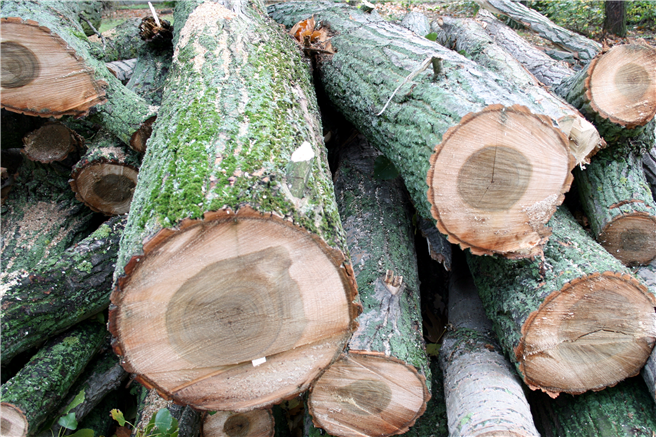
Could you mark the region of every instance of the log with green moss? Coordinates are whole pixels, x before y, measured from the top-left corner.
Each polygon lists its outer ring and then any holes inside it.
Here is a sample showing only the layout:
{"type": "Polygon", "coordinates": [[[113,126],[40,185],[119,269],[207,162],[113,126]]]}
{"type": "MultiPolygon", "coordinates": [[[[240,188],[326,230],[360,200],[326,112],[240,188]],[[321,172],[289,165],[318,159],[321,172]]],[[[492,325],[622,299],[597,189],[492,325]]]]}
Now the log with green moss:
{"type": "Polygon", "coordinates": [[[7,285],[2,300],[2,314],[0,318],[2,333],[1,351],[3,359],[7,362],[19,353],[36,346],[48,338],[67,329],[74,324],[108,307],[112,281],[119,241],[126,219],[117,217],[102,225],[92,234],[64,252],[58,252],[44,259],[34,267],[23,272],[7,285]]]}
{"type": "MultiPolygon", "coordinates": [[[[289,27],[312,16],[328,31],[335,54],[320,53],[317,63],[321,84],[331,101],[357,129],[397,167],[403,178],[420,216],[436,218],[438,229],[452,241],[479,254],[498,253],[513,257],[529,256],[538,252],[548,233],[544,225],[562,199],[571,182],[570,170],[574,164],[565,135],[554,127],[551,119],[538,115],[545,112],[536,95],[528,95],[521,89],[455,52],[425,38],[419,37],[404,28],[343,4],[308,2],[287,2],[270,6],[269,13],[273,18],[289,27]]],[[[311,54],[317,47],[310,47],[306,51],[311,54]]]]}
{"type": "Polygon", "coordinates": [[[499,435],[508,436],[540,436],[534,425],[530,408],[521,383],[511,364],[507,361],[492,334],[492,324],[485,314],[483,306],[462,254],[455,261],[449,283],[448,312],[451,329],[446,332],[439,352],[440,364],[444,377],[444,389],[450,437],[463,436],[467,437],[499,435]]]}
{"type": "Polygon", "coordinates": [[[199,1],[176,4],[174,57],[157,122],[142,165],[117,263],[118,284],[112,295],[109,327],[115,338],[115,351],[123,357],[126,368],[146,386],[156,388],[162,396],[205,410],[230,410],[240,412],[271,405],[305,390],[321,371],[339,355],[355,327],[355,287],[352,270],[346,258],[345,236],[338,215],[311,76],[294,43],[264,13],[263,5],[257,1],[226,2],[199,1]]]}
{"type": "Polygon", "coordinates": [[[14,377],[2,386],[0,420],[3,435],[21,437],[35,434],[41,425],[58,406],[65,397],[69,389],[106,340],[106,330],[104,325],[95,321],[89,321],[78,325],[66,333],[49,341],[14,377]]]}
{"type": "Polygon", "coordinates": [[[597,128],[606,141],[610,143],[625,138],[632,138],[640,135],[647,124],[656,114],[656,49],[647,45],[626,44],[613,46],[610,50],[602,52],[578,73],[562,81],[553,90],[582,112],[597,128]]]}
{"type": "Polygon", "coordinates": [[[149,46],[145,46],[140,49],[132,76],[126,86],[133,91],[142,97],[151,104],[159,106],[162,100],[162,94],[166,78],[171,67],[172,57],[172,47],[170,46],[155,48],[149,46]]]}
{"type": "Polygon", "coordinates": [[[87,151],[75,165],[71,174],[70,185],[78,200],[84,203],[92,210],[109,216],[127,214],[129,210],[135,188],[137,183],[138,169],[141,159],[140,154],[124,145],[113,134],[101,129],[87,146],[87,151]]]}
{"type": "Polygon", "coordinates": [[[3,92],[2,107],[12,111],[42,117],[60,117],[64,115],[82,116],[88,114],[91,108],[97,105],[97,118],[109,131],[136,150],[143,152],[157,108],[148,105],[145,100],[126,88],[104,65],[90,54],[90,44],[76,18],[75,2],[56,1],[46,2],[14,1],[2,2],[0,24],[3,35],[2,47],[3,61],[11,67],[3,70],[2,83],[3,92]]]}
{"type": "Polygon", "coordinates": [[[383,155],[368,144],[363,135],[356,135],[353,140],[343,146],[338,169],[335,176],[335,189],[341,218],[344,225],[363,310],[358,319],[359,326],[348,344],[348,356],[339,360],[326,370],[313,386],[308,405],[315,424],[332,435],[347,436],[400,434],[407,430],[425,410],[430,393],[425,381],[430,379],[430,368],[421,329],[422,323],[417,266],[411,213],[407,206],[409,202],[400,177],[389,179],[387,175],[376,172],[376,162],[388,161],[383,155]],[[341,414],[333,414],[337,409],[341,414]]]}
{"type": "Polygon", "coordinates": [[[136,58],[139,52],[146,44],[140,37],[140,24],[143,19],[137,18],[129,18],[119,24],[103,32],[102,35],[103,39],[99,38],[92,38],[91,52],[94,57],[105,62],[112,62],[136,58]]]}
{"type": "Polygon", "coordinates": [[[592,232],[597,240],[609,253],[617,258],[624,264],[629,266],[649,264],[656,256],[656,206],[642,168],[642,157],[634,153],[619,154],[609,150],[597,154],[585,170],[575,169],[575,178],[582,207],[588,219],[592,232]]]}
{"type": "Polygon", "coordinates": [[[556,399],[550,399],[546,396],[534,395],[532,400],[536,424],[543,437],[602,437],[628,436],[651,437],[656,429],[656,404],[652,401],[640,378],[632,378],[620,383],[616,386],[597,392],[591,392],[579,396],[563,395],[556,399]]]}
{"type": "Polygon", "coordinates": [[[621,264],[586,233],[565,208],[560,207],[549,223],[554,232],[544,249],[544,255],[533,260],[514,261],[492,257],[468,257],[468,262],[485,308],[504,351],[515,363],[525,383],[533,389],[540,389],[555,397],[560,393],[578,394],[590,390],[600,390],[638,373],[648,358],[656,341],[656,297],[621,264]]]}

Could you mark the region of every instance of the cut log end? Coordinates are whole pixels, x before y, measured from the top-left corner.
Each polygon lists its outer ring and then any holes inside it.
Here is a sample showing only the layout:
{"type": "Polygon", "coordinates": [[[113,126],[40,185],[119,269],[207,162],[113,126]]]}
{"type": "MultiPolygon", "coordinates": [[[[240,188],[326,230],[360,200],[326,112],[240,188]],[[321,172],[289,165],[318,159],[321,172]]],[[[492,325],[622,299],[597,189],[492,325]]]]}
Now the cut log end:
{"type": "Polygon", "coordinates": [[[599,390],[637,374],[648,358],[656,341],[656,298],[633,277],[609,272],[584,276],[567,284],[559,291],[551,294],[539,308],[531,314],[522,328],[522,338],[515,354],[525,381],[531,388],[543,390],[554,397],[561,393],[579,394],[589,390],[599,390]]]}
{"type": "Polygon", "coordinates": [[[591,62],[586,83],[586,96],[595,111],[612,122],[630,128],[644,125],[656,116],[656,49],[646,46],[631,44],[615,46],[608,51],[600,55],[591,62]]]}
{"type": "Polygon", "coordinates": [[[146,141],[150,138],[153,129],[152,126],[155,120],[156,120],[156,116],[152,116],[145,121],[138,130],[134,132],[130,140],[129,144],[132,149],[140,153],[144,153],[146,149],[146,141]]]}
{"type": "Polygon", "coordinates": [[[130,166],[108,161],[104,162],[96,162],[92,165],[88,165],[74,172],[70,181],[71,187],[76,194],[76,198],[90,207],[93,211],[100,212],[106,215],[118,215],[128,213],[137,181],[138,170],[130,166]]]}
{"type": "Polygon", "coordinates": [[[203,422],[201,435],[204,437],[274,437],[274,420],[273,415],[270,409],[256,410],[244,413],[237,413],[225,411],[219,411],[214,414],[206,416],[203,422]]]}
{"type": "Polygon", "coordinates": [[[647,213],[637,212],[631,214],[621,215],[607,225],[597,238],[600,244],[610,253],[617,258],[624,264],[628,266],[645,265],[650,263],[656,256],[656,217],[647,213]]]}
{"type": "Polygon", "coordinates": [[[105,101],[105,93],[100,82],[96,81],[92,71],[84,65],[63,40],[46,28],[33,21],[24,21],[19,18],[1,18],[0,24],[2,40],[0,49],[2,53],[2,107],[12,111],[40,117],[59,117],[65,115],[81,116],[86,114],[91,107],[105,101]]]}
{"type": "Polygon", "coordinates": [[[0,406],[0,437],[23,437],[27,436],[28,426],[28,422],[23,412],[13,405],[5,402],[2,402],[0,406]]]}
{"type": "Polygon", "coordinates": [[[544,243],[549,231],[545,224],[562,201],[572,182],[571,170],[576,163],[569,150],[567,138],[545,117],[532,114],[528,109],[520,106],[507,107],[492,105],[478,113],[466,115],[458,125],[447,131],[431,158],[431,166],[427,178],[428,198],[432,205],[432,213],[441,232],[447,235],[452,243],[460,244],[462,248],[470,248],[474,254],[500,254],[511,257],[531,256],[539,252],[539,246],[544,243]]]}
{"type": "Polygon", "coordinates": [[[351,351],[348,355],[344,355],[329,368],[314,384],[309,399],[309,408],[315,425],[322,428],[331,435],[346,437],[377,436],[385,436],[401,434],[407,431],[424,412],[430,396],[425,384],[425,379],[412,367],[399,360],[379,354],[351,351]]]}
{"type": "Polygon", "coordinates": [[[23,152],[30,160],[46,163],[65,160],[68,154],[77,150],[83,146],[84,141],[82,137],[72,130],[60,123],[49,123],[23,138],[24,147],[23,152]]]}
{"type": "Polygon", "coordinates": [[[243,208],[236,214],[226,210],[206,214],[205,220],[184,220],[177,230],[163,230],[144,246],[144,256],[133,257],[111,300],[118,307],[110,311],[110,330],[117,339],[115,350],[123,355],[128,368],[157,389],[162,396],[205,410],[229,410],[237,412],[266,407],[303,391],[320,372],[336,358],[356,325],[357,307],[352,303],[356,293],[353,275],[342,254],[304,230],[272,215],[262,215],[249,208],[243,208]]]}

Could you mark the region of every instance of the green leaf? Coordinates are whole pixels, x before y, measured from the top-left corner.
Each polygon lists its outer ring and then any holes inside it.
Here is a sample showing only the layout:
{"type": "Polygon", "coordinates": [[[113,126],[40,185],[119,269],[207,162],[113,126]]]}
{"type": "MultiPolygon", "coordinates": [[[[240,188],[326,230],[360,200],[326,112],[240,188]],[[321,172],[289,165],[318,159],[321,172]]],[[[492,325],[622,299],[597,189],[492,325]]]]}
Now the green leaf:
{"type": "Polygon", "coordinates": [[[155,425],[161,432],[168,431],[172,424],[173,419],[168,409],[162,408],[156,413],[155,420],[155,425]]]}
{"type": "Polygon", "coordinates": [[[428,355],[435,356],[435,357],[439,356],[439,352],[442,345],[434,343],[430,343],[426,345],[426,351],[428,355]]]}
{"type": "Polygon", "coordinates": [[[85,391],[83,388],[75,397],[71,403],[67,406],[63,413],[64,414],[68,414],[71,410],[79,405],[84,402],[85,398],[85,391]]]}
{"type": "Polygon", "coordinates": [[[110,413],[113,419],[117,421],[119,424],[119,426],[124,426],[126,422],[122,412],[120,410],[116,409],[111,409],[110,413]]]}
{"type": "Polygon", "coordinates": [[[57,423],[61,426],[65,428],[70,430],[74,430],[78,427],[78,423],[75,417],[75,413],[71,411],[71,413],[64,415],[60,417],[57,423]]]}
{"type": "Polygon", "coordinates": [[[432,41],[436,41],[437,39],[438,34],[434,32],[431,32],[425,36],[426,38],[432,41]]]}
{"type": "Polygon", "coordinates": [[[375,159],[374,164],[374,171],[373,178],[379,180],[390,180],[394,179],[399,175],[398,171],[395,167],[391,161],[384,156],[380,155],[375,159]]]}
{"type": "Polygon", "coordinates": [[[95,433],[94,430],[90,429],[81,429],[70,435],[67,437],[95,437],[95,433]]]}

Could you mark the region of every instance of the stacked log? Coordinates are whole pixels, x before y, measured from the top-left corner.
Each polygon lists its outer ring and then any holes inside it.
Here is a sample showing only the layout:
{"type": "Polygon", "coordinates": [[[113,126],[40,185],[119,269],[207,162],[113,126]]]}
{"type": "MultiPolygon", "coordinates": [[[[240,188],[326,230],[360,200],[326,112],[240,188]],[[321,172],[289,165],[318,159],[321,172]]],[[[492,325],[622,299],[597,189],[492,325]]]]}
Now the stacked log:
{"type": "Polygon", "coordinates": [[[23,138],[24,147],[23,152],[28,159],[43,163],[50,163],[56,161],[62,161],[72,152],[79,152],[84,146],[84,141],[82,137],[73,130],[61,123],[48,123],[36,130],[30,133],[23,138]]]}
{"type": "Polygon", "coordinates": [[[223,411],[207,414],[203,420],[201,432],[201,437],[231,437],[235,436],[250,437],[273,437],[275,433],[274,417],[270,409],[260,409],[242,413],[238,413],[223,411]]]}

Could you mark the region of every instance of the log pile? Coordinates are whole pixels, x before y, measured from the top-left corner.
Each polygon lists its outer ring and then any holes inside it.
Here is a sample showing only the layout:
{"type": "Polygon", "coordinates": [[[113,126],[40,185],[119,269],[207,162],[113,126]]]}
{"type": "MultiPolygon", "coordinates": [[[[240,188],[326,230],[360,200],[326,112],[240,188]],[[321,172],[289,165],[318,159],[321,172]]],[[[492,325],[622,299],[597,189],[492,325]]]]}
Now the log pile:
{"type": "Polygon", "coordinates": [[[305,435],[390,436],[467,435],[571,435],[606,419],[614,431],[653,429],[656,364],[656,203],[650,184],[656,184],[656,49],[646,45],[626,44],[607,47],[565,31],[515,1],[480,0],[487,10],[508,16],[572,53],[584,64],[578,73],[564,63],[547,62],[526,41],[485,10],[475,20],[444,17],[430,27],[424,17],[412,13],[400,24],[382,20],[373,8],[334,3],[287,2],[265,7],[261,0],[177,1],[173,27],[156,16],[128,22],[98,43],[84,36],[97,33],[99,2],[28,2],[2,2],[2,97],[3,169],[1,308],[3,374],[1,436],[24,437],[88,426],[104,436],[173,425],[179,437],[283,435],[294,425],[305,435]],[[129,424],[111,424],[108,412],[119,407],[137,412],[129,424]],[[440,285],[432,283],[422,265],[444,271],[440,285]],[[128,405],[127,376],[140,396],[139,405],[128,405]],[[436,43],[423,37],[429,28],[439,30],[436,43]]]}

